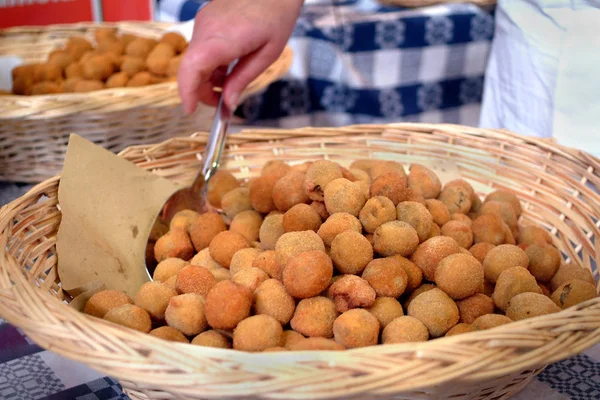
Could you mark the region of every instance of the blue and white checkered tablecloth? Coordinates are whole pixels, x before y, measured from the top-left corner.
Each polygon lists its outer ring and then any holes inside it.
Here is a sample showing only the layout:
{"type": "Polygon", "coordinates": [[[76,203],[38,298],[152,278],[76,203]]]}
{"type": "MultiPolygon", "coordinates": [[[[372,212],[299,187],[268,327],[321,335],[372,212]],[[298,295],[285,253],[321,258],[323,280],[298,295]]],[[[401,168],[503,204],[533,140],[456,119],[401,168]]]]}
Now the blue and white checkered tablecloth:
{"type": "MultiPolygon", "coordinates": [[[[329,1],[306,4],[289,43],[295,54],[292,68],[284,78],[274,83],[264,92],[247,100],[237,113],[251,124],[287,127],[307,126],[336,126],[355,123],[382,123],[396,121],[446,122],[470,125],[478,125],[485,68],[494,31],[494,9],[483,9],[473,5],[455,4],[413,9],[382,7],[373,0],[349,0],[332,7],[329,1]]],[[[159,19],[189,21],[206,1],[162,0],[159,4],[159,19]]]]}

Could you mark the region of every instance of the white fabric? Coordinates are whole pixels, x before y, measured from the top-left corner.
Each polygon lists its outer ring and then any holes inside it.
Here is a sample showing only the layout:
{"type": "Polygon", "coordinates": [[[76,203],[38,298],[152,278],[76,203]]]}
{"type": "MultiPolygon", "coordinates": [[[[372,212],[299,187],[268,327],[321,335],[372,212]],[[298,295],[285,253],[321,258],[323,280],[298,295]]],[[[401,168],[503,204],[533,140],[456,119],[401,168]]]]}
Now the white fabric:
{"type": "Polygon", "coordinates": [[[519,133],[541,137],[554,137],[559,143],[600,156],[600,0],[500,0],[496,13],[496,29],[486,74],[480,126],[495,128],[506,128],[519,133]]]}

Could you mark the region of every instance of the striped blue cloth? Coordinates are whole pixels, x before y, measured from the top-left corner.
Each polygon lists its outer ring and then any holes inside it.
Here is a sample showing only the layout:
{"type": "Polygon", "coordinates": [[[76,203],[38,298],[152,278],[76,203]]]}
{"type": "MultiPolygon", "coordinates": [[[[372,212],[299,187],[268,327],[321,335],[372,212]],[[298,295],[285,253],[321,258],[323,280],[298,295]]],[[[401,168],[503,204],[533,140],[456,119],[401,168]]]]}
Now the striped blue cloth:
{"type": "MultiPolygon", "coordinates": [[[[415,9],[385,7],[372,0],[349,0],[337,3],[334,8],[329,1],[307,2],[289,43],[295,55],[292,67],[286,76],[271,85],[263,92],[247,100],[236,113],[250,124],[286,127],[307,126],[336,126],[355,123],[383,123],[395,121],[446,122],[470,125],[478,125],[485,69],[494,29],[494,10],[463,4],[442,5],[415,9]]],[[[159,19],[184,21],[192,19],[207,0],[162,0],[159,4],[159,19]]]]}

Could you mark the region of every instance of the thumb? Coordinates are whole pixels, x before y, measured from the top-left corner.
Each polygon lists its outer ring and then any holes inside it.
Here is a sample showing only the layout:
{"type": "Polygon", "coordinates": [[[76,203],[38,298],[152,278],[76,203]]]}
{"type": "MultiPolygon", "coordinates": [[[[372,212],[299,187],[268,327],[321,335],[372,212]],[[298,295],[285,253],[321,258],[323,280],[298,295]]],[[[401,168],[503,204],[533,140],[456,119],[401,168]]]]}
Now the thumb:
{"type": "Polygon", "coordinates": [[[224,100],[229,109],[234,110],[237,106],[241,95],[248,85],[262,73],[276,60],[279,55],[277,49],[272,46],[264,46],[240,59],[227,79],[223,90],[224,100]]]}
{"type": "Polygon", "coordinates": [[[215,95],[212,91],[212,87],[211,78],[214,72],[221,66],[227,65],[239,56],[241,49],[229,40],[222,37],[210,37],[203,40],[192,43],[190,47],[186,52],[180,66],[178,74],[179,92],[181,98],[186,112],[190,113],[195,110],[199,101],[213,104],[215,95]]]}

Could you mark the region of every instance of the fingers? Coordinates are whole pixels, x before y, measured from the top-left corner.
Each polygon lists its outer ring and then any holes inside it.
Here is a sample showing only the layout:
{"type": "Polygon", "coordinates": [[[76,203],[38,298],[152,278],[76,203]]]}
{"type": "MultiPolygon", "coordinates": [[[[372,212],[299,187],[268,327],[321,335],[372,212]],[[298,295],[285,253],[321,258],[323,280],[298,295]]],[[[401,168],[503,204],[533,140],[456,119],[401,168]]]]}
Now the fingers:
{"type": "Polygon", "coordinates": [[[229,109],[233,110],[237,107],[240,96],[247,86],[270,66],[277,58],[282,50],[275,46],[267,44],[256,51],[240,59],[225,84],[223,95],[225,96],[224,100],[229,109]]]}

